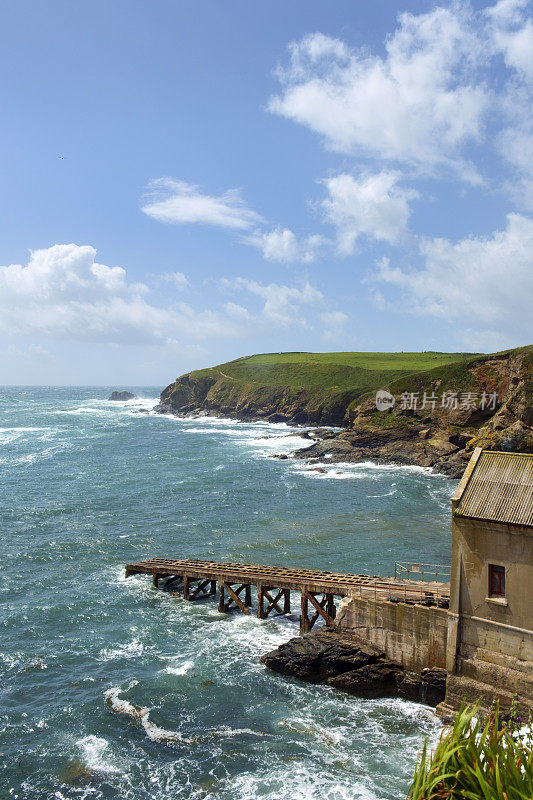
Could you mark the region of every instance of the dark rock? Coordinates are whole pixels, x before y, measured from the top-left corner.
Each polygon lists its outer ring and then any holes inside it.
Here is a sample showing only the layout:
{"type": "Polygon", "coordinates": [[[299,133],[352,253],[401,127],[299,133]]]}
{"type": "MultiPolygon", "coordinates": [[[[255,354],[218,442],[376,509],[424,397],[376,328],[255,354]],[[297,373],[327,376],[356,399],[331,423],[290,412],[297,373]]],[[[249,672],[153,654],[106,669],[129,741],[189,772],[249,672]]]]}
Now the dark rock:
{"type": "Polygon", "coordinates": [[[327,683],[331,686],[361,697],[378,697],[389,696],[397,694],[398,679],[403,671],[401,666],[385,658],[374,663],[364,665],[357,669],[349,671],[328,679],[327,683]]]}
{"type": "Polygon", "coordinates": [[[273,671],[314,683],[325,683],[334,688],[362,697],[398,696],[407,699],[435,706],[445,698],[446,670],[434,668],[423,670],[421,674],[405,670],[401,665],[385,657],[384,653],[348,629],[322,628],[303,636],[294,638],[261,657],[260,662],[273,671]]]}
{"type": "Polygon", "coordinates": [[[318,634],[309,634],[293,638],[260,658],[260,662],[273,671],[311,681],[320,681],[323,677],[320,670],[320,662],[322,657],[331,646],[331,641],[318,634]]]}
{"type": "Polygon", "coordinates": [[[113,391],[111,395],[107,400],[114,401],[126,401],[128,400],[137,399],[137,395],[133,393],[126,391],[113,391]]]}
{"type": "Polygon", "coordinates": [[[446,683],[447,675],[446,670],[434,667],[422,670],[421,679],[421,699],[428,704],[434,706],[444,701],[446,690],[446,683]]]}
{"type": "Polygon", "coordinates": [[[288,415],[281,413],[272,413],[265,418],[272,423],[287,423],[290,421],[290,417],[288,415]]]}

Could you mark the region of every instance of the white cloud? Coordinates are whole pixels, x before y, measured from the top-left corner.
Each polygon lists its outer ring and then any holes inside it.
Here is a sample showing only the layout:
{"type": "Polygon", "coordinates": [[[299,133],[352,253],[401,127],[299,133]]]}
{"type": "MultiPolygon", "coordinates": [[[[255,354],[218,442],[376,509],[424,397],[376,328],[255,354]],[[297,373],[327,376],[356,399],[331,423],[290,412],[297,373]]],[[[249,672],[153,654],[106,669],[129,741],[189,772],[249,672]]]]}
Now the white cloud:
{"type": "Polygon", "coordinates": [[[93,247],[69,244],[33,251],[27,265],[16,264],[0,267],[0,330],[7,335],[32,335],[77,341],[105,342],[120,344],[161,344],[172,338],[235,335],[239,332],[226,316],[209,310],[195,312],[184,304],[173,307],[161,307],[150,304],[145,299],[148,289],[144,284],[128,282],[126,270],[120,267],[110,267],[96,262],[96,251],[93,247]]]}
{"type": "Polygon", "coordinates": [[[479,180],[474,170],[461,159],[460,150],[464,144],[478,141],[482,137],[484,116],[489,102],[489,93],[481,83],[476,84],[475,63],[484,50],[472,28],[471,17],[466,5],[455,4],[449,8],[438,7],[431,12],[417,16],[407,13],[400,14],[398,28],[385,42],[386,55],[382,57],[363,51],[350,50],[343,42],[315,33],[290,46],[290,61],[287,68],[278,70],[282,86],[281,94],[271,99],[269,110],[304,125],[324,136],[328,147],[343,153],[368,155],[405,163],[426,170],[445,165],[459,169],[463,177],[473,182],[479,180]]]}
{"type": "Polygon", "coordinates": [[[496,5],[487,9],[485,13],[491,23],[489,30],[492,39],[495,52],[502,53],[507,66],[515,70],[528,80],[533,80],[533,21],[525,16],[524,12],[529,4],[529,0],[501,0],[496,5]]]}
{"type": "Polygon", "coordinates": [[[507,67],[514,71],[513,79],[506,85],[506,90],[499,98],[498,116],[503,120],[503,128],[497,136],[497,145],[502,158],[510,165],[513,179],[503,182],[509,193],[517,203],[527,209],[533,209],[533,100],[531,93],[533,82],[533,20],[525,15],[525,10],[529,4],[528,0],[501,0],[494,7],[487,9],[486,14],[489,21],[488,27],[491,45],[495,54],[502,54],[507,67]]]}
{"type": "Polygon", "coordinates": [[[324,312],[319,315],[322,320],[325,324],[329,326],[336,327],[344,325],[349,319],[348,315],[343,312],[339,311],[335,311],[331,312],[324,312]]]}
{"type": "Polygon", "coordinates": [[[269,233],[258,231],[246,238],[245,242],[260,249],[265,260],[287,263],[294,262],[310,263],[315,259],[320,248],[325,243],[325,239],[319,235],[312,235],[300,241],[290,229],[279,227],[269,233]]]}
{"type": "Polygon", "coordinates": [[[493,345],[497,339],[502,347],[511,344],[525,344],[530,342],[532,330],[531,302],[533,297],[533,220],[518,214],[508,214],[506,230],[494,232],[489,238],[469,237],[454,244],[445,239],[429,239],[422,241],[420,250],[425,262],[423,269],[407,271],[390,265],[389,259],[383,259],[372,279],[399,290],[405,309],[413,313],[442,318],[458,325],[458,338],[469,339],[468,330],[477,329],[477,342],[484,340],[493,345]]]}
{"type": "Polygon", "coordinates": [[[186,289],[190,284],[189,280],[183,272],[176,271],[174,272],[165,273],[161,276],[162,279],[171,284],[180,291],[186,289]]]}
{"type": "Polygon", "coordinates": [[[348,315],[343,312],[337,310],[337,311],[324,312],[319,314],[319,318],[321,319],[325,326],[323,335],[326,340],[331,341],[336,341],[340,339],[344,342],[346,337],[345,334],[345,327],[349,319],[348,315]]]}
{"type": "Polygon", "coordinates": [[[225,309],[228,315],[234,318],[247,321],[252,319],[252,315],[250,313],[246,308],[241,305],[231,302],[225,303],[225,309]]]}
{"type": "Polygon", "coordinates": [[[261,221],[261,216],[248,207],[242,198],[239,190],[232,189],[219,196],[212,196],[202,193],[197,186],[169,177],[151,181],[149,187],[151,191],[141,210],[150,217],[162,222],[180,224],[201,224],[241,230],[245,230],[261,221]]]}
{"type": "Polygon", "coordinates": [[[243,290],[260,298],[264,301],[259,315],[255,315],[255,319],[282,327],[301,326],[307,326],[307,320],[302,314],[302,307],[323,303],[324,299],[323,295],[308,282],[300,288],[279,284],[264,284],[244,278],[238,278],[234,280],[223,279],[221,283],[222,289],[237,290],[243,290]]]}
{"type": "Polygon", "coordinates": [[[419,196],[414,191],[401,188],[398,184],[400,173],[393,171],[383,171],[377,174],[367,175],[357,179],[348,174],[341,174],[323,181],[330,197],[320,203],[325,213],[325,219],[337,228],[338,250],[344,254],[353,254],[357,238],[362,234],[374,239],[385,241],[392,244],[397,243],[406,230],[410,212],[408,200],[419,196]]]}

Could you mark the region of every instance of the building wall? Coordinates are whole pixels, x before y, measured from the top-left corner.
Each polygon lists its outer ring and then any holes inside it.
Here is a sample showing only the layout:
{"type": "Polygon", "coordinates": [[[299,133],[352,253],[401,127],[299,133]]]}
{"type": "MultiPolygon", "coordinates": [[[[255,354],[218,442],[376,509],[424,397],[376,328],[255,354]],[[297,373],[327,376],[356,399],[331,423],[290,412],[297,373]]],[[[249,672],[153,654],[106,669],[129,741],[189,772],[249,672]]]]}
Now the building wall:
{"type": "Polygon", "coordinates": [[[427,667],[446,667],[447,611],[439,608],[354,597],[344,599],[339,608],[336,623],[338,627],[354,629],[360,636],[382,650],[387,657],[400,663],[407,669],[418,672],[427,667]]]}
{"type": "Polygon", "coordinates": [[[452,571],[446,666],[450,676],[447,683],[446,707],[455,711],[463,697],[469,700],[482,699],[483,706],[489,704],[497,695],[506,707],[516,692],[529,708],[533,702],[533,531],[505,524],[471,520],[454,515],[452,537],[452,571]],[[504,566],[506,570],[505,598],[489,598],[489,567],[490,563],[504,566]]]}
{"type": "Polygon", "coordinates": [[[477,521],[454,516],[452,526],[452,573],[450,610],[456,612],[530,630],[533,623],[533,533],[527,529],[496,523],[477,521]],[[489,567],[490,563],[504,566],[506,570],[506,599],[489,598],[489,567]]]}

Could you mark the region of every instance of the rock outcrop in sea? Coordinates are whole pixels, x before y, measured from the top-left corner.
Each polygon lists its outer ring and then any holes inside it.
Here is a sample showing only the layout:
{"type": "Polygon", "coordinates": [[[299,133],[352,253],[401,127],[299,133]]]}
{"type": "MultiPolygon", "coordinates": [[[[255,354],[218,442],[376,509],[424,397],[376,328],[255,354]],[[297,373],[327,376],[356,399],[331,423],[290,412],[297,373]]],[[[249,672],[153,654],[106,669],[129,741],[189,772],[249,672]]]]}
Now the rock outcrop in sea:
{"type": "Polygon", "coordinates": [[[113,391],[111,395],[108,399],[110,401],[125,401],[135,399],[137,399],[137,395],[128,391],[113,391]]]}
{"type": "Polygon", "coordinates": [[[295,637],[260,658],[260,662],[273,671],[314,683],[323,683],[335,688],[361,697],[372,698],[388,696],[395,696],[435,706],[445,699],[446,671],[436,668],[422,670],[421,674],[405,670],[401,665],[385,657],[381,651],[351,632],[322,628],[299,637],[295,637]]]}

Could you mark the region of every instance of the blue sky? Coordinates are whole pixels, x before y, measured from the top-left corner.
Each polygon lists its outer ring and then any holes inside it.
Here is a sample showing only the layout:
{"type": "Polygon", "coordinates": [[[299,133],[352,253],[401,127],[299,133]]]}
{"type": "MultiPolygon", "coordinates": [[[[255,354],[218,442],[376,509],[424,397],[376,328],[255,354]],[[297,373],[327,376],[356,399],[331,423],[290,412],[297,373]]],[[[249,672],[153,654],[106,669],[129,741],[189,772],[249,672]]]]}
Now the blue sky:
{"type": "Polygon", "coordinates": [[[418,350],[489,351],[531,343],[533,286],[533,25],[528,0],[500,0],[496,3],[371,2],[164,0],[94,2],[4,0],[0,7],[1,154],[0,277],[0,383],[164,384],[180,373],[250,353],[285,350],[418,350]]]}

